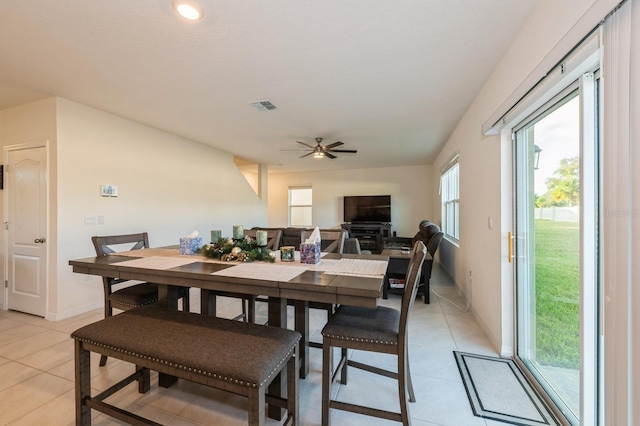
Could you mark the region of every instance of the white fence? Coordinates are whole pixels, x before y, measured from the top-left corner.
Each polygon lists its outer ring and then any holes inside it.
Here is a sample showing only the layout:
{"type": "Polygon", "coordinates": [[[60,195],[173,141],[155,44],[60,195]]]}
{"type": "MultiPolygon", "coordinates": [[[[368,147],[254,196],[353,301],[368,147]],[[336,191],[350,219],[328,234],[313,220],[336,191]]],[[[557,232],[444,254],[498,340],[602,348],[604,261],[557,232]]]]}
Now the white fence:
{"type": "Polygon", "coordinates": [[[536,208],[534,210],[534,219],[541,219],[553,221],[574,222],[578,222],[580,217],[579,214],[579,205],[574,207],[558,207],[536,208]]]}

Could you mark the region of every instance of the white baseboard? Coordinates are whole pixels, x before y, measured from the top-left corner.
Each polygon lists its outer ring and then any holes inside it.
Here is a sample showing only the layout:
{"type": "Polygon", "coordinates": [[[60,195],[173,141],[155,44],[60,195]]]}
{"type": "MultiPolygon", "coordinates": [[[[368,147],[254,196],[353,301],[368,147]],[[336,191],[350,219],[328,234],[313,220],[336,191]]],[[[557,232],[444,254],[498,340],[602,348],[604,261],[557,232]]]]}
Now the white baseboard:
{"type": "Polygon", "coordinates": [[[102,302],[98,302],[90,305],[86,305],[79,307],[66,311],[59,313],[47,313],[44,319],[51,321],[58,321],[73,317],[96,309],[104,306],[102,302]]]}

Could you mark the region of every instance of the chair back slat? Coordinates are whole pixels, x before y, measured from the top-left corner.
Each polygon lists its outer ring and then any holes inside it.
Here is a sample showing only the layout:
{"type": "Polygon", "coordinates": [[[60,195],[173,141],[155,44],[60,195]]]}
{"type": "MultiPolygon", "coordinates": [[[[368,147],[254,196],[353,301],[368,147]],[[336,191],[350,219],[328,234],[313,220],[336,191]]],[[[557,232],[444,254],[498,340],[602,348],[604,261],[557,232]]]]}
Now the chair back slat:
{"type": "Polygon", "coordinates": [[[399,330],[399,340],[401,341],[406,338],[407,334],[408,317],[415,300],[422,269],[422,265],[425,259],[427,251],[426,247],[423,242],[417,241],[414,245],[408,267],[405,282],[405,286],[401,306],[401,312],[399,330]]]}
{"type": "MultiPolygon", "coordinates": [[[[133,244],[133,246],[127,250],[135,250],[145,248],[149,248],[149,241],[147,232],[142,233],[121,235],[109,236],[95,236],[91,237],[97,256],[104,256],[118,252],[111,247],[123,244],[133,244]]],[[[106,277],[103,277],[103,281],[105,289],[105,297],[108,297],[112,292],[112,285],[128,281],[123,279],[106,277]]]]}
{"type": "MultiPolygon", "coordinates": [[[[280,242],[282,239],[282,230],[277,230],[269,229],[266,230],[267,234],[267,244],[266,248],[272,250],[278,250],[280,247],[280,242]]],[[[259,230],[263,230],[260,228],[254,228],[250,229],[244,229],[244,237],[248,236],[254,239],[256,239],[258,229],[259,230]]]]}
{"type": "Polygon", "coordinates": [[[103,256],[118,252],[111,247],[123,244],[134,244],[128,250],[135,250],[145,248],[149,248],[149,241],[147,232],[142,233],[121,235],[109,236],[93,236],[92,240],[97,256],[103,256]]]}
{"type": "MultiPolygon", "coordinates": [[[[340,230],[320,230],[321,246],[322,252],[343,254],[344,250],[344,243],[348,233],[342,229],[340,230]]],[[[313,230],[303,230],[301,233],[301,242],[303,242],[312,234],[313,230]]]]}

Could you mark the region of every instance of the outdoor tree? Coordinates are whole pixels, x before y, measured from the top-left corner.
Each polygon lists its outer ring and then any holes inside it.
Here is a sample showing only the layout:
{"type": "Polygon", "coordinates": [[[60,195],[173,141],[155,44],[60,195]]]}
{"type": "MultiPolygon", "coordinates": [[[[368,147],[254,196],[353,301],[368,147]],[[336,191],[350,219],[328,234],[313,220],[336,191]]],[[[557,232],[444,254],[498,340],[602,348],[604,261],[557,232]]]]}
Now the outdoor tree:
{"type": "Polygon", "coordinates": [[[560,163],[560,167],[554,172],[552,176],[546,179],[545,182],[547,189],[546,193],[537,197],[535,203],[537,207],[549,207],[553,206],[562,207],[570,207],[579,205],[580,198],[579,171],[579,156],[562,159],[560,163]]]}

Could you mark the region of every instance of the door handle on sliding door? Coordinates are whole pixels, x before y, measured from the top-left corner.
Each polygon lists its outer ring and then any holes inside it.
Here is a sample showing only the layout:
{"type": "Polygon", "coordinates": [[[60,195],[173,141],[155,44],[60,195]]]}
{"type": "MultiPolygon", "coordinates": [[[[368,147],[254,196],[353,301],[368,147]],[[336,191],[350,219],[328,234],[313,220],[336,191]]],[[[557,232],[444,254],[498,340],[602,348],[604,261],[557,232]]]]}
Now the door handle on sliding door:
{"type": "Polygon", "coordinates": [[[512,263],[514,258],[513,247],[513,243],[514,237],[511,231],[509,231],[508,234],[508,262],[511,263],[512,263]]]}

